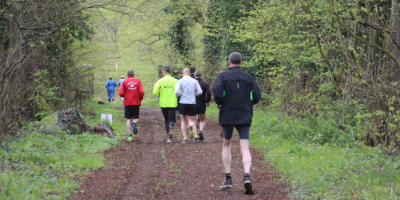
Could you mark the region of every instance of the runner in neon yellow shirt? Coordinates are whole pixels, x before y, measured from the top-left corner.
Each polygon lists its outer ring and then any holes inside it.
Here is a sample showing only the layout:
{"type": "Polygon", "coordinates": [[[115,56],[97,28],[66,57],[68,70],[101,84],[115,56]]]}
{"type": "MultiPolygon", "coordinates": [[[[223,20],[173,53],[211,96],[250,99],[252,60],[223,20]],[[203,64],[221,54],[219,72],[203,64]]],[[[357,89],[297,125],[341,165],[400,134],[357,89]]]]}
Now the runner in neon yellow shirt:
{"type": "Polygon", "coordinates": [[[176,108],[178,105],[177,100],[177,96],[176,96],[174,91],[175,85],[178,81],[177,79],[173,78],[170,74],[170,70],[169,66],[165,66],[162,68],[162,72],[164,76],[164,77],[158,80],[154,86],[153,90],[153,94],[157,96],[160,96],[159,101],[160,105],[165,121],[165,130],[166,130],[169,137],[168,141],[166,142],[172,142],[173,140],[173,132],[172,130],[176,120],[175,117],[175,112],[176,108]]]}

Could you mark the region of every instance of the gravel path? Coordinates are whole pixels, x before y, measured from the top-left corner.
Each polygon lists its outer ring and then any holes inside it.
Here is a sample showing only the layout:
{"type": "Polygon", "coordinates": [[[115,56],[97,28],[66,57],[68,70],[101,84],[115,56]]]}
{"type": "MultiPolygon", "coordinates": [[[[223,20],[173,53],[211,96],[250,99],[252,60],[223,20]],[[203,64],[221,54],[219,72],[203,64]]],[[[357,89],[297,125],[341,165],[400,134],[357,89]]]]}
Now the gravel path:
{"type": "Polygon", "coordinates": [[[186,144],[181,144],[180,123],[174,128],[175,136],[173,143],[166,143],[167,135],[164,130],[163,119],[160,108],[142,107],[138,125],[139,129],[138,135],[134,137],[133,142],[126,142],[105,152],[106,165],[87,176],[75,195],[70,195],[69,199],[170,199],[287,199],[287,184],[281,182],[280,175],[276,173],[264,162],[262,151],[251,148],[252,158],[252,168],[251,175],[255,195],[244,195],[243,178],[243,167],[241,161],[239,141],[237,134],[233,137],[232,152],[233,161],[232,166],[233,188],[229,190],[220,190],[219,186],[225,177],[221,157],[222,140],[220,136],[220,127],[218,123],[208,119],[204,133],[205,140],[198,143],[190,142],[186,144]]]}

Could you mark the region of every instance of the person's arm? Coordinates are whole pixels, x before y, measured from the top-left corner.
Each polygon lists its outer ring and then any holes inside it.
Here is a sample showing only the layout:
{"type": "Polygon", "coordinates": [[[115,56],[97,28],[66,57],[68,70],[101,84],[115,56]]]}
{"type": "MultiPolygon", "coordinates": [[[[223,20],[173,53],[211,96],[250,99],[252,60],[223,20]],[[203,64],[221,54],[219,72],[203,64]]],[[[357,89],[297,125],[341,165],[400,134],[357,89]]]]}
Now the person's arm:
{"type": "Polygon", "coordinates": [[[261,93],[258,85],[254,79],[253,77],[253,89],[251,95],[252,95],[252,99],[253,105],[258,103],[261,99],[261,93]]]}
{"type": "Polygon", "coordinates": [[[197,96],[201,95],[203,92],[203,91],[199,83],[197,82],[199,81],[196,81],[196,85],[195,94],[197,96]]]}
{"type": "Polygon", "coordinates": [[[176,96],[180,96],[181,94],[180,82],[182,81],[178,81],[175,86],[175,91],[174,91],[176,96]]]}
{"type": "Polygon", "coordinates": [[[159,96],[160,92],[160,83],[159,85],[160,80],[156,82],[153,88],[153,94],[157,96],[159,96]]]}
{"type": "Polygon", "coordinates": [[[120,97],[125,97],[125,85],[122,83],[118,93],[120,97]]]}
{"type": "Polygon", "coordinates": [[[107,80],[106,84],[106,88],[108,88],[108,84],[109,82],[107,80]]]}
{"type": "Polygon", "coordinates": [[[208,105],[211,99],[211,93],[210,88],[208,84],[206,84],[206,96],[207,94],[206,101],[207,106],[208,105]]]}
{"type": "Polygon", "coordinates": [[[213,89],[214,97],[215,95],[215,100],[217,104],[223,104],[224,98],[224,89],[222,73],[220,73],[217,77],[214,83],[213,89]]]}
{"type": "Polygon", "coordinates": [[[142,84],[140,80],[139,81],[139,92],[140,100],[142,101],[144,97],[144,92],[142,84]]]}

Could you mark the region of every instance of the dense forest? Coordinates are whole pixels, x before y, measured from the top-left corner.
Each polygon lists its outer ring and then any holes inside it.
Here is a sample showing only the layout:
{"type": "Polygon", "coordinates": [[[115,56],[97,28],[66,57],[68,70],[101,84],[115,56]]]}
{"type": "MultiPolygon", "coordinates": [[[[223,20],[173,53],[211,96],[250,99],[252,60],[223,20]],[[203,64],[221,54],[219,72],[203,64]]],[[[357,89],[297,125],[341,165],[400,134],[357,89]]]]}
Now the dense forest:
{"type": "MultiPolygon", "coordinates": [[[[194,66],[205,71],[206,80],[211,83],[220,70],[226,68],[226,57],[233,51],[241,52],[244,59],[244,69],[258,81],[263,91],[264,105],[276,108],[294,117],[314,119],[321,118],[331,121],[333,129],[322,134],[319,141],[323,143],[331,141],[347,142],[355,140],[373,146],[380,144],[384,147],[398,147],[399,114],[398,85],[400,62],[399,2],[385,0],[377,1],[367,0],[345,1],[324,0],[296,1],[250,1],[200,0],[142,1],[134,2],[114,0],[110,1],[22,1],[2,0],[1,5],[1,65],[0,113],[2,138],[33,120],[38,120],[54,110],[78,105],[80,100],[101,96],[102,82],[93,83],[93,76],[105,78],[112,74],[116,78],[131,66],[138,71],[138,76],[145,80],[145,88],[150,88],[156,79],[157,65],[170,65],[178,68],[194,66]],[[116,72],[113,66],[118,57],[121,68],[116,72]]],[[[315,137],[306,133],[303,137],[315,137]]]]}

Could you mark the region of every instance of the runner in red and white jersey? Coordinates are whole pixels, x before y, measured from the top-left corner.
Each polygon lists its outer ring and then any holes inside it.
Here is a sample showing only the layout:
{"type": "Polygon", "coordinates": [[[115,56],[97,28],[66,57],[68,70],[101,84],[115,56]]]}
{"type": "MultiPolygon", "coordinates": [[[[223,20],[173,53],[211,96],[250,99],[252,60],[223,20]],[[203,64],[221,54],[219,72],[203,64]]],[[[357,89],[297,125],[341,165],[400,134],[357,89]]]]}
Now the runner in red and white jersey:
{"type": "Polygon", "coordinates": [[[129,135],[128,140],[128,141],[132,141],[132,132],[135,134],[138,134],[137,123],[139,119],[139,108],[141,105],[141,101],[143,100],[144,94],[142,83],[140,80],[134,77],[134,71],[135,70],[131,69],[127,72],[128,77],[121,85],[119,92],[120,97],[124,97],[125,117],[127,120],[127,127],[129,135]]]}

